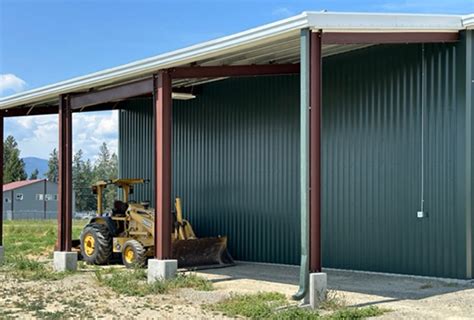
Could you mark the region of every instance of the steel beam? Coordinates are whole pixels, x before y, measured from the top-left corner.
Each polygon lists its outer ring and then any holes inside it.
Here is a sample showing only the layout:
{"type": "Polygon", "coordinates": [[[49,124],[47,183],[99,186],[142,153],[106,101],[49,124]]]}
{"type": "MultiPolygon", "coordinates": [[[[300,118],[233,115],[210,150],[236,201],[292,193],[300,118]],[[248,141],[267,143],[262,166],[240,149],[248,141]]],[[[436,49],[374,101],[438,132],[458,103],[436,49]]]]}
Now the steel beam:
{"type": "Polygon", "coordinates": [[[155,258],[162,260],[171,258],[171,241],[172,219],[172,208],[171,189],[172,177],[171,158],[172,136],[172,86],[170,74],[166,71],[162,71],[156,75],[154,87],[155,102],[154,107],[155,148],[155,189],[154,187],[156,208],[155,219],[155,258]]]}
{"type": "MultiPolygon", "coordinates": [[[[0,181],[3,187],[3,155],[4,127],[4,114],[1,110],[0,113],[0,181]]],[[[0,246],[4,245],[3,244],[3,197],[0,203],[0,246]]]]}
{"type": "Polygon", "coordinates": [[[392,44],[401,43],[447,43],[459,41],[459,32],[324,32],[322,35],[322,44],[326,45],[335,44],[387,44],[394,43],[392,44]]]}
{"type": "Polygon", "coordinates": [[[310,272],[321,272],[321,95],[322,53],[321,32],[312,32],[310,42],[310,123],[310,217],[310,272]]]}
{"type": "Polygon", "coordinates": [[[72,180],[72,111],[70,105],[70,101],[68,96],[62,95],[60,99],[58,114],[59,121],[58,168],[59,172],[58,191],[58,234],[57,251],[71,251],[72,234],[72,203],[73,199],[72,180]]]}
{"type": "Polygon", "coordinates": [[[273,75],[296,74],[300,73],[300,68],[299,64],[267,64],[265,65],[250,65],[230,66],[226,66],[182,67],[173,68],[169,70],[173,79],[186,78],[207,78],[230,77],[256,76],[273,75]]]}
{"type": "MultiPolygon", "coordinates": [[[[45,115],[58,114],[58,106],[51,105],[53,106],[43,106],[27,107],[15,108],[7,109],[3,110],[4,114],[4,117],[18,117],[22,116],[45,115]]],[[[73,113],[86,112],[93,112],[100,111],[113,110],[120,109],[120,102],[110,102],[88,107],[83,110],[81,109],[73,109],[72,111],[73,113]]]]}
{"type": "Polygon", "coordinates": [[[95,105],[102,104],[113,101],[118,101],[133,97],[152,93],[153,89],[153,79],[151,78],[141,80],[97,91],[93,91],[85,93],[71,95],[71,107],[73,110],[95,105]]]}
{"type": "Polygon", "coordinates": [[[58,106],[37,106],[35,107],[23,107],[7,109],[3,110],[3,116],[6,117],[15,117],[19,116],[36,115],[40,115],[57,114],[58,112],[58,106]]]}

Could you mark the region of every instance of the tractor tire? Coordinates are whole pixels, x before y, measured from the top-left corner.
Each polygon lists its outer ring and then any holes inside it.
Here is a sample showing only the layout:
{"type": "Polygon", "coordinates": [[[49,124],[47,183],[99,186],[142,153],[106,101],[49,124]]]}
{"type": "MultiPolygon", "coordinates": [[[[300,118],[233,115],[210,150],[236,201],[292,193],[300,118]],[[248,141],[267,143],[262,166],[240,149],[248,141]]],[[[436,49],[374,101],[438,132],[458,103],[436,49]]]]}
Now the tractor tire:
{"type": "Polygon", "coordinates": [[[108,263],[110,258],[112,255],[112,237],[109,230],[107,226],[103,224],[93,223],[86,225],[81,233],[80,239],[81,243],[80,247],[83,260],[90,264],[102,265],[108,263]]]}
{"type": "Polygon", "coordinates": [[[125,242],[122,251],[122,260],[124,265],[128,268],[135,268],[139,267],[140,268],[146,266],[146,250],[140,242],[136,240],[129,240],[125,242]]]}

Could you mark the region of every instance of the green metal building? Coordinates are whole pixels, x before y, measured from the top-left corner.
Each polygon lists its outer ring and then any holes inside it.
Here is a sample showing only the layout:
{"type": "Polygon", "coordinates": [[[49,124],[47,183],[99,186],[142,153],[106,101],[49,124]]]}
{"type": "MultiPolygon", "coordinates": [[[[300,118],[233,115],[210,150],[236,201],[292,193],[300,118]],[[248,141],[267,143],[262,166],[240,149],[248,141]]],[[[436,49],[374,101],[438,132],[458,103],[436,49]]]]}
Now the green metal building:
{"type": "MultiPolygon", "coordinates": [[[[466,279],[473,278],[474,253],[473,180],[473,146],[474,16],[305,12],[300,15],[215,40],[2,99],[0,105],[4,116],[43,114],[60,112],[60,136],[68,141],[71,129],[69,114],[76,111],[119,110],[119,160],[121,177],[149,178],[152,183],[137,187],[133,196],[136,201],[150,200],[157,209],[157,217],[169,217],[161,208],[167,208],[176,196],[182,197],[184,213],[199,236],[228,235],[230,252],[236,260],[301,265],[303,288],[309,271],[314,272],[322,267],[466,279]],[[170,180],[164,176],[168,164],[172,167],[170,180]],[[172,192],[170,199],[161,195],[170,188],[172,192]]],[[[68,249],[68,205],[60,208],[60,220],[66,232],[60,234],[61,252],[68,249]]],[[[166,259],[165,235],[158,235],[156,259],[166,259]]],[[[70,199],[68,168],[58,192],[63,199],[70,199]]],[[[60,167],[71,165],[66,156],[60,167]]],[[[63,152],[71,152],[67,142],[63,152]]]]}
{"type": "MultiPolygon", "coordinates": [[[[323,146],[322,150],[323,194],[322,207],[323,267],[459,278],[466,278],[466,252],[472,226],[467,226],[467,169],[470,122],[466,99],[469,86],[466,82],[468,53],[472,48],[472,31],[455,44],[414,44],[373,46],[323,58],[323,146]],[[416,218],[422,200],[428,218],[416,218]]],[[[239,260],[288,264],[298,264],[300,256],[299,149],[299,122],[300,80],[298,76],[235,78],[200,85],[195,100],[173,101],[173,194],[183,199],[186,216],[201,236],[228,234],[232,254],[239,260]]],[[[124,177],[153,177],[153,164],[150,160],[153,148],[153,102],[151,98],[127,102],[120,112],[120,175],[124,177]]],[[[152,199],[152,184],[136,193],[137,200],[152,199]]]]}

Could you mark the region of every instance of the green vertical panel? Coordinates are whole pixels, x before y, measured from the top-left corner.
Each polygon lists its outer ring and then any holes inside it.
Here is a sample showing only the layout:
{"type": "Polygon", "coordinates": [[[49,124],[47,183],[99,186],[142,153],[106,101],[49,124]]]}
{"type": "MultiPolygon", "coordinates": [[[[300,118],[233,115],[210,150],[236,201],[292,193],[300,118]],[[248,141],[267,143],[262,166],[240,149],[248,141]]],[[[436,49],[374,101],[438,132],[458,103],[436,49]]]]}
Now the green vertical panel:
{"type": "Polygon", "coordinates": [[[283,77],[232,79],[203,86],[196,99],[187,101],[174,101],[173,110],[174,142],[173,161],[174,193],[183,199],[184,212],[200,236],[228,235],[230,250],[236,259],[294,264],[299,262],[299,221],[298,162],[299,158],[298,137],[298,81],[296,75],[283,77]]]}
{"type": "Polygon", "coordinates": [[[463,168],[458,156],[457,130],[464,127],[461,117],[465,111],[458,102],[456,89],[458,68],[455,45],[425,45],[426,71],[426,90],[422,96],[422,45],[390,45],[364,49],[325,59],[323,74],[323,156],[324,206],[323,227],[323,262],[325,266],[340,268],[450,277],[465,277],[465,253],[462,248],[464,215],[456,196],[459,191],[457,171],[463,168]],[[430,217],[418,220],[416,214],[421,206],[422,118],[423,116],[424,186],[425,209],[430,217]],[[424,98],[426,103],[423,115],[421,106],[424,98]]]}
{"type": "Polygon", "coordinates": [[[154,176],[153,175],[153,144],[152,99],[133,99],[122,104],[123,108],[120,112],[119,119],[119,176],[123,178],[137,178],[150,179],[150,183],[135,186],[134,194],[130,196],[130,200],[143,201],[151,201],[154,207],[154,202],[152,190],[154,176]]]}
{"type": "MultiPolygon", "coordinates": [[[[462,278],[466,277],[466,165],[465,156],[466,130],[465,85],[462,43],[441,45],[425,45],[426,89],[422,100],[422,45],[392,45],[376,46],[326,58],[323,64],[323,238],[323,265],[327,267],[462,278]],[[425,208],[430,217],[417,220],[416,213],[421,207],[421,106],[424,98],[424,184],[425,208]]],[[[231,252],[237,259],[267,262],[296,264],[300,263],[299,122],[299,76],[280,76],[229,79],[200,86],[195,100],[173,102],[173,193],[183,198],[184,212],[200,236],[228,235],[231,252]]],[[[137,100],[127,103],[120,116],[120,176],[152,178],[153,160],[152,147],[152,100],[137,100]]],[[[137,200],[151,199],[152,191],[149,184],[138,189],[135,196],[137,200]]]]}
{"type": "MultiPolygon", "coordinates": [[[[471,77],[467,79],[468,83],[467,82],[468,88],[470,85],[470,90],[468,89],[470,102],[470,106],[468,106],[471,110],[471,126],[474,126],[474,60],[474,30],[466,31],[468,36],[470,40],[470,49],[466,55],[466,60],[470,65],[471,77]]],[[[474,213],[472,209],[472,202],[471,204],[471,278],[474,278],[474,213]]],[[[471,200],[474,199],[474,171],[471,166],[471,200]]],[[[474,150],[474,131],[471,127],[471,150],[474,150]]]]}
{"type": "Polygon", "coordinates": [[[453,45],[434,44],[425,46],[426,72],[426,84],[425,145],[425,207],[430,217],[422,222],[423,233],[424,267],[430,275],[445,275],[451,277],[466,277],[465,220],[465,207],[464,202],[458,202],[458,194],[465,194],[466,184],[457,182],[465,177],[465,171],[463,177],[456,177],[459,172],[464,172],[464,164],[465,145],[458,144],[466,138],[458,139],[456,132],[465,131],[465,108],[462,104],[462,99],[457,94],[456,86],[461,85],[457,81],[458,63],[456,59],[457,47],[453,45]]]}
{"type": "Polygon", "coordinates": [[[474,214],[473,209],[474,189],[474,173],[473,162],[474,142],[474,96],[473,98],[474,90],[474,30],[466,30],[464,34],[466,46],[465,54],[466,68],[466,111],[467,115],[466,118],[467,122],[466,125],[468,129],[467,145],[470,149],[469,157],[466,160],[469,164],[467,171],[471,171],[466,175],[468,178],[468,188],[470,192],[467,195],[469,199],[468,206],[468,210],[466,210],[467,217],[467,249],[468,259],[470,253],[470,262],[467,266],[468,273],[468,277],[474,278],[474,214]],[[469,221],[470,223],[470,230],[469,227],[469,221]]]}

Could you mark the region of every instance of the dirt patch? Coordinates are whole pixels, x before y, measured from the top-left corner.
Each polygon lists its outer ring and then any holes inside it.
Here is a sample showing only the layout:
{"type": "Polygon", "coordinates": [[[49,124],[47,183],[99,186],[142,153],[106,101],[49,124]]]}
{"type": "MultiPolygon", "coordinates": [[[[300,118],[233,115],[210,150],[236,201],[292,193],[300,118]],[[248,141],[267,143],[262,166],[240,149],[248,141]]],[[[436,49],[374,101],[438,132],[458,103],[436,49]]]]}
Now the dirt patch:
{"type": "Polygon", "coordinates": [[[125,319],[138,318],[183,319],[223,319],[221,315],[201,309],[200,304],[225,298],[227,294],[216,292],[200,292],[189,289],[176,290],[168,294],[158,295],[151,295],[144,297],[131,297],[117,294],[105,287],[99,285],[93,273],[89,272],[80,272],[58,281],[22,281],[5,274],[0,274],[2,285],[0,289],[0,318],[14,317],[19,318],[48,318],[53,319],[76,318],[96,318],[111,319],[116,318],[125,319]]]}

